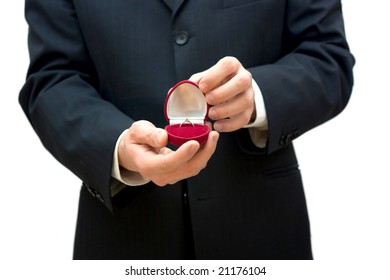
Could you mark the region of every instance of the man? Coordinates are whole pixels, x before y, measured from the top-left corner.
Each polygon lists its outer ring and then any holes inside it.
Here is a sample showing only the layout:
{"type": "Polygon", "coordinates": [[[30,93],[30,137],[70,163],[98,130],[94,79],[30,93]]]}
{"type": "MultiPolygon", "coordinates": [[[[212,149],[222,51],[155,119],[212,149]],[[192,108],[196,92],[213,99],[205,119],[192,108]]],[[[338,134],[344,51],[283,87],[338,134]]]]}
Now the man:
{"type": "Polygon", "coordinates": [[[164,0],[142,1],[61,0],[53,1],[27,0],[26,17],[29,24],[29,46],[31,61],[26,83],[20,94],[20,102],[29,120],[45,146],[59,161],[82,180],[74,253],[74,259],[311,259],[310,229],[302,183],[292,143],[293,139],[337,115],[347,105],[353,84],[352,69],[354,62],[345,38],[340,0],[310,0],[271,1],[257,0],[164,0]],[[188,78],[197,83],[210,106],[209,115],[213,128],[205,144],[189,141],[176,149],[171,147],[165,130],[164,103],[167,92],[177,82],[188,78]]]}

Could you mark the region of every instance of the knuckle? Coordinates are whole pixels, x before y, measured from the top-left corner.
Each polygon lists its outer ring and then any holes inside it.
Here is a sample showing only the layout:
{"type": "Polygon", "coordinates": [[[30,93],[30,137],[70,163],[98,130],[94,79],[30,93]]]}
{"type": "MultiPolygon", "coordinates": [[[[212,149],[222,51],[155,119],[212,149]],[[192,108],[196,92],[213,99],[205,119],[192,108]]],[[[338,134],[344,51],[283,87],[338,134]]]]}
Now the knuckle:
{"type": "Polygon", "coordinates": [[[226,71],[230,73],[236,73],[240,65],[239,60],[234,57],[226,57],[220,60],[222,61],[220,61],[222,68],[226,71]]]}
{"type": "Polygon", "coordinates": [[[251,82],[253,78],[252,73],[245,69],[246,75],[250,82],[251,82]]]}
{"type": "Polygon", "coordinates": [[[250,87],[251,86],[252,78],[250,73],[248,72],[246,73],[244,74],[240,74],[237,78],[237,85],[242,89],[246,89],[250,87]],[[247,74],[248,73],[249,73],[249,75],[247,74]]]}
{"type": "Polygon", "coordinates": [[[164,186],[168,185],[171,180],[172,179],[167,176],[161,175],[157,177],[152,181],[155,183],[155,184],[161,187],[165,187],[164,186]]]}
{"type": "Polygon", "coordinates": [[[157,186],[162,187],[166,186],[168,184],[166,182],[162,180],[157,179],[153,181],[157,186]]]}
{"type": "Polygon", "coordinates": [[[204,169],[205,169],[207,164],[203,162],[201,163],[199,163],[192,165],[188,172],[188,174],[192,177],[196,176],[204,169]]]}
{"type": "Polygon", "coordinates": [[[132,138],[136,135],[138,128],[137,129],[137,124],[135,123],[133,123],[130,127],[128,131],[128,134],[130,138],[132,138]]]}
{"type": "Polygon", "coordinates": [[[200,169],[196,168],[192,169],[188,172],[189,177],[193,177],[198,175],[200,173],[200,169]]]}
{"type": "Polygon", "coordinates": [[[134,133],[135,133],[140,130],[142,126],[140,122],[135,122],[131,125],[130,130],[131,131],[134,133]]]}
{"type": "Polygon", "coordinates": [[[128,131],[130,139],[139,139],[143,132],[143,126],[142,122],[134,122],[130,127],[128,131]]]}
{"type": "Polygon", "coordinates": [[[199,169],[199,173],[200,171],[205,169],[207,165],[206,161],[205,163],[200,164],[199,169]]]}

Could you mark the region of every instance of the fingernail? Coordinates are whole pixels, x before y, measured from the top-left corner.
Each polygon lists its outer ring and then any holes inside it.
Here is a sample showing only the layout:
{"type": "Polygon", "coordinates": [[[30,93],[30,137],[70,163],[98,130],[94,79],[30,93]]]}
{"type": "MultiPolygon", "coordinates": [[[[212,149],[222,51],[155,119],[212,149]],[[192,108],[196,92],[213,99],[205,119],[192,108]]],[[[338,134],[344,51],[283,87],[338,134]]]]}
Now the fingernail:
{"type": "Polygon", "coordinates": [[[207,94],[206,96],[206,100],[208,104],[210,104],[214,105],[215,99],[213,95],[211,94],[207,94]]]}
{"type": "Polygon", "coordinates": [[[216,120],[217,119],[217,115],[214,109],[210,109],[208,115],[211,119],[216,120]]]}
{"type": "Polygon", "coordinates": [[[214,129],[219,132],[223,131],[222,130],[222,126],[220,124],[216,123],[214,125],[214,129]]]}
{"type": "Polygon", "coordinates": [[[190,153],[195,153],[197,151],[198,147],[195,145],[191,145],[189,148],[189,153],[192,154],[190,153]]]}
{"type": "Polygon", "coordinates": [[[200,82],[199,87],[200,90],[205,93],[206,91],[207,93],[208,88],[208,84],[204,82],[200,82]]]}

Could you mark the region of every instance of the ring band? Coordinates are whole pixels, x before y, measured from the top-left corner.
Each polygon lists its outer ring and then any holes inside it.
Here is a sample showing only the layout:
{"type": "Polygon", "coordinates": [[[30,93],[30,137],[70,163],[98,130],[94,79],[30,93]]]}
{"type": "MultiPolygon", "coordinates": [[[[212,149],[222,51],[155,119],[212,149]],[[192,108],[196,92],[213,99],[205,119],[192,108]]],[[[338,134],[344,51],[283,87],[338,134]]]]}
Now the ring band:
{"type": "Polygon", "coordinates": [[[192,125],[194,128],[194,124],[187,118],[178,126],[181,127],[182,127],[183,124],[188,123],[192,125]]]}

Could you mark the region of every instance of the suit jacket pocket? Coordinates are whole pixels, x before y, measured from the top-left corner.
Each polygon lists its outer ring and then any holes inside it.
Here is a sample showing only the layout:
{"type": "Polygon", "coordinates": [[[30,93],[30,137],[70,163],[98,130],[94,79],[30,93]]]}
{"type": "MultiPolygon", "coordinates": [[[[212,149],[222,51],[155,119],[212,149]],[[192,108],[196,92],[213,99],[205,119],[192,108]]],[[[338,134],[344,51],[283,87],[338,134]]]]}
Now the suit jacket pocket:
{"type": "Polygon", "coordinates": [[[261,2],[261,0],[223,0],[223,8],[229,8],[246,4],[257,2],[261,2]]]}

